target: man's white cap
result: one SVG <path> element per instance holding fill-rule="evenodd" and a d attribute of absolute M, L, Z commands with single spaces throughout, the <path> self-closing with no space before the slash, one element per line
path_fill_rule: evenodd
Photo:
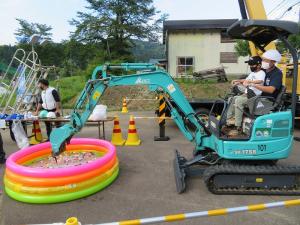
<path fill-rule="evenodd" d="M 281 60 L 281 54 L 276 50 L 274 49 L 270 49 L 272 50 L 267 50 L 267 51 L 263 53 L 262 57 L 267 59 L 272 60 L 276 62 L 280 62 Z"/>

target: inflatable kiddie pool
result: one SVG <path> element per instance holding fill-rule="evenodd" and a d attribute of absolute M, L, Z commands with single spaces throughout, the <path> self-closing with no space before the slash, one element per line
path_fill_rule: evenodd
<path fill-rule="evenodd" d="M 95 193 L 103 189 L 112 183 L 117 178 L 119 170 L 119 166 L 114 145 L 107 141 L 97 139 L 75 138 L 67 146 L 66 151 L 60 155 L 56 163 L 48 163 L 54 160 L 51 156 L 51 146 L 50 142 L 34 145 L 14 153 L 7 159 L 4 179 L 5 189 L 6 193 L 12 198 L 19 201 L 30 203 L 55 203 L 69 201 L 87 196 Z M 73 159 L 70 164 L 69 159 Z"/>

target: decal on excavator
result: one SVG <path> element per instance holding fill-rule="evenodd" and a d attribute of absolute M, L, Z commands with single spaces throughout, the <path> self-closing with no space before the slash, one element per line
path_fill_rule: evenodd
<path fill-rule="evenodd" d="M 176 91 L 176 89 L 173 84 L 169 84 L 167 87 L 167 89 L 168 89 L 170 93 L 172 93 Z"/>
<path fill-rule="evenodd" d="M 150 79 L 144 79 L 140 77 L 138 77 L 135 82 L 135 84 L 150 84 Z"/>
<path fill-rule="evenodd" d="M 101 93 L 98 91 L 96 91 L 93 95 L 93 100 L 97 101 L 96 100 L 101 96 Z"/>
<path fill-rule="evenodd" d="M 238 155 L 242 154 L 243 155 L 256 155 L 256 150 L 254 149 L 252 150 L 248 149 L 250 150 L 245 149 L 247 150 L 234 150 L 233 149 L 232 154 Z"/>

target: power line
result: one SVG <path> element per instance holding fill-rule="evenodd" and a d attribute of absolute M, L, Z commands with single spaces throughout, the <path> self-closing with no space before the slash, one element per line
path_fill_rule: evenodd
<path fill-rule="evenodd" d="M 284 11 L 285 12 L 281 15 L 282 16 L 277 19 L 281 19 L 288 11 L 292 10 L 293 7 L 299 4 L 300 4 L 300 1 L 298 1 L 298 2 L 294 4 Z"/>
<path fill-rule="evenodd" d="M 278 3 L 274 8 L 270 10 L 267 14 L 268 15 L 272 14 L 276 9 L 277 7 L 278 9 L 278 6 L 282 4 L 285 0 L 281 0 L 283 1 L 278 2 L 280 3 L 276 2 Z"/>
<path fill-rule="evenodd" d="M 282 16 L 282 14 L 285 10 L 286 9 L 289 7 L 289 4 L 293 4 L 295 2 L 291 3 L 291 0 L 288 0 L 286 1 L 278 8 L 277 9 L 277 10 L 273 12 L 272 17 L 274 18 L 278 18 L 281 14 Z"/>
<path fill-rule="evenodd" d="M 281 4 L 280 7 L 278 7 L 276 11 L 273 12 L 272 17 L 276 19 L 278 19 L 279 16 L 282 15 L 283 12 L 288 8 L 289 8 L 290 3 L 291 4 L 294 4 L 295 2 L 296 1 L 290 2 L 293 0 L 287 0 Z M 295 0 L 297 1 L 299 0 Z"/>
<path fill-rule="evenodd" d="M 282 3 L 283 3 L 288 0 L 283 0 L 273 8 L 267 15 L 271 15 L 276 9 L 282 5 Z"/>
<path fill-rule="evenodd" d="M 292 5 L 296 3 L 297 5 L 299 1 L 298 0 L 292 1 L 294 0 L 288 0 L 284 2 L 283 3 L 278 9 L 277 7 L 277 10 L 272 13 L 272 18 L 276 19 L 281 18 L 283 13 L 290 8 L 290 5 Z"/>

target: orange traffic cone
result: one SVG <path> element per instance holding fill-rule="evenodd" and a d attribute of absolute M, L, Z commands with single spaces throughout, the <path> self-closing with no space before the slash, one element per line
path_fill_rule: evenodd
<path fill-rule="evenodd" d="M 123 98 L 123 100 L 122 111 L 120 112 L 124 113 L 128 113 L 127 105 L 126 98 Z"/>
<path fill-rule="evenodd" d="M 127 139 L 125 143 L 126 146 L 136 146 L 140 145 L 141 141 L 138 136 L 135 124 L 134 117 L 132 116 L 130 116 L 129 126 L 128 131 L 128 135 Z"/>
<path fill-rule="evenodd" d="M 120 146 L 124 145 L 125 141 L 122 136 L 121 128 L 120 127 L 119 122 L 119 118 L 116 116 L 115 115 L 114 122 L 113 132 L 112 134 L 111 143 L 114 143 L 112 144 Z"/>
<path fill-rule="evenodd" d="M 39 121 L 33 121 L 32 135 L 29 141 L 30 145 L 33 145 L 41 143 L 43 140 L 43 139 L 39 123 Z"/>

